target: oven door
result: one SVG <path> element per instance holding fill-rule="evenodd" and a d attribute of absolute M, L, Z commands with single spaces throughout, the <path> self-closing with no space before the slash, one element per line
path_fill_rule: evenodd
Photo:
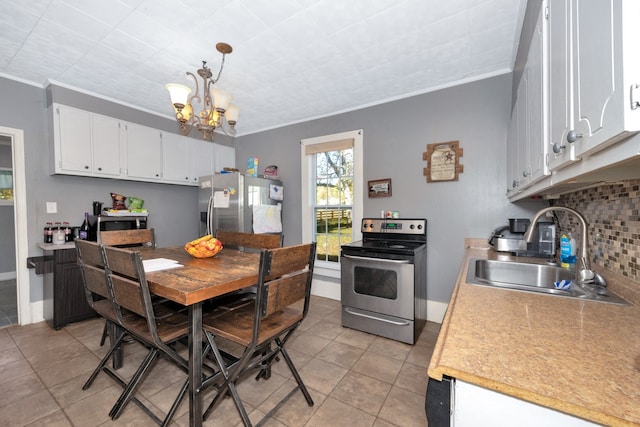
<path fill-rule="evenodd" d="M 414 316 L 414 266 L 410 259 L 394 259 L 374 258 L 343 254 L 341 260 L 341 299 L 342 305 L 406 319 L 413 320 Z"/>

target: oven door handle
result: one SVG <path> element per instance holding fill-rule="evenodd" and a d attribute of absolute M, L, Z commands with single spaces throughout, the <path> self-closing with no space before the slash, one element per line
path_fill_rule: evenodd
<path fill-rule="evenodd" d="M 362 260 L 369 261 L 378 261 L 391 263 L 400 264 L 408 264 L 412 261 L 408 260 L 395 260 L 380 258 L 364 257 L 360 256 L 346 255 L 341 255 L 345 258 Z"/>
<path fill-rule="evenodd" d="M 374 316 L 361 313 L 354 311 L 348 307 L 345 307 L 345 311 L 352 315 L 366 318 L 374 320 L 388 323 L 399 326 L 406 326 L 411 324 L 407 321 L 394 321 Z"/>

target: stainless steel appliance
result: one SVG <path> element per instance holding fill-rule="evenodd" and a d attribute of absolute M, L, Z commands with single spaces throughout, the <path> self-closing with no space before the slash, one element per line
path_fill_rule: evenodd
<path fill-rule="evenodd" d="M 489 243 L 497 252 L 508 252 L 514 255 L 520 256 L 543 257 L 547 257 L 554 258 L 556 251 L 556 228 L 555 224 L 548 222 L 536 223 L 535 237 L 531 243 L 527 243 L 524 239 L 524 233 L 530 221 L 526 219 L 524 227 L 524 232 L 522 227 L 513 225 L 512 220 L 510 220 L 510 226 L 500 226 L 494 229 L 489 238 Z"/>
<path fill-rule="evenodd" d="M 101 242 L 100 235 L 101 231 L 123 230 L 142 229 L 147 229 L 148 217 L 140 215 L 136 216 L 125 216 L 121 215 L 117 216 L 111 216 L 101 215 L 94 217 L 90 217 L 91 230 L 90 234 L 96 238 L 91 238 L 88 240 L 97 240 L 99 244 Z"/>
<path fill-rule="evenodd" d="M 407 343 L 414 344 L 427 319 L 426 260 L 426 219 L 388 219 L 364 218 L 361 225 L 363 240 L 341 246 L 341 283 L 342 325 Z"/>
<path fill-rule="evenodd" d="M 211 175 L 199 178 L 200 188 L 199 192 L 200 234 L 214 234 L 216 230 L 221 229 L 233 231 L 264 233 L 269 232 L 281 232 L 281 204 L 283 197 L 283 190 L 282 181 L 275 178 L 265 178 L 246 175 L 237 172 Z"/>

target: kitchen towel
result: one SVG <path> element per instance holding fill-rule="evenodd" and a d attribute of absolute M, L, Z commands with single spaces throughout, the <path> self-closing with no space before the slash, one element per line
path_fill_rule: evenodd
<path fill-rule="evenodd" d="M 277 233 L 282 232 L 281 215 L 281 205 L 253 205 L 253 233 Z"/>

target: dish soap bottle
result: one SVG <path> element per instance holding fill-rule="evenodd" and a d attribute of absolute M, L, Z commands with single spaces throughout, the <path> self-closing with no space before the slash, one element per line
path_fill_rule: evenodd
<path fill-rule="evenodd" d="M 560 257 L 561 267 L 569 269 L 573 268 L 575 266 L 576 256 L 576 242 L 569 231 L 561 235 L 560 242 Z"/>

